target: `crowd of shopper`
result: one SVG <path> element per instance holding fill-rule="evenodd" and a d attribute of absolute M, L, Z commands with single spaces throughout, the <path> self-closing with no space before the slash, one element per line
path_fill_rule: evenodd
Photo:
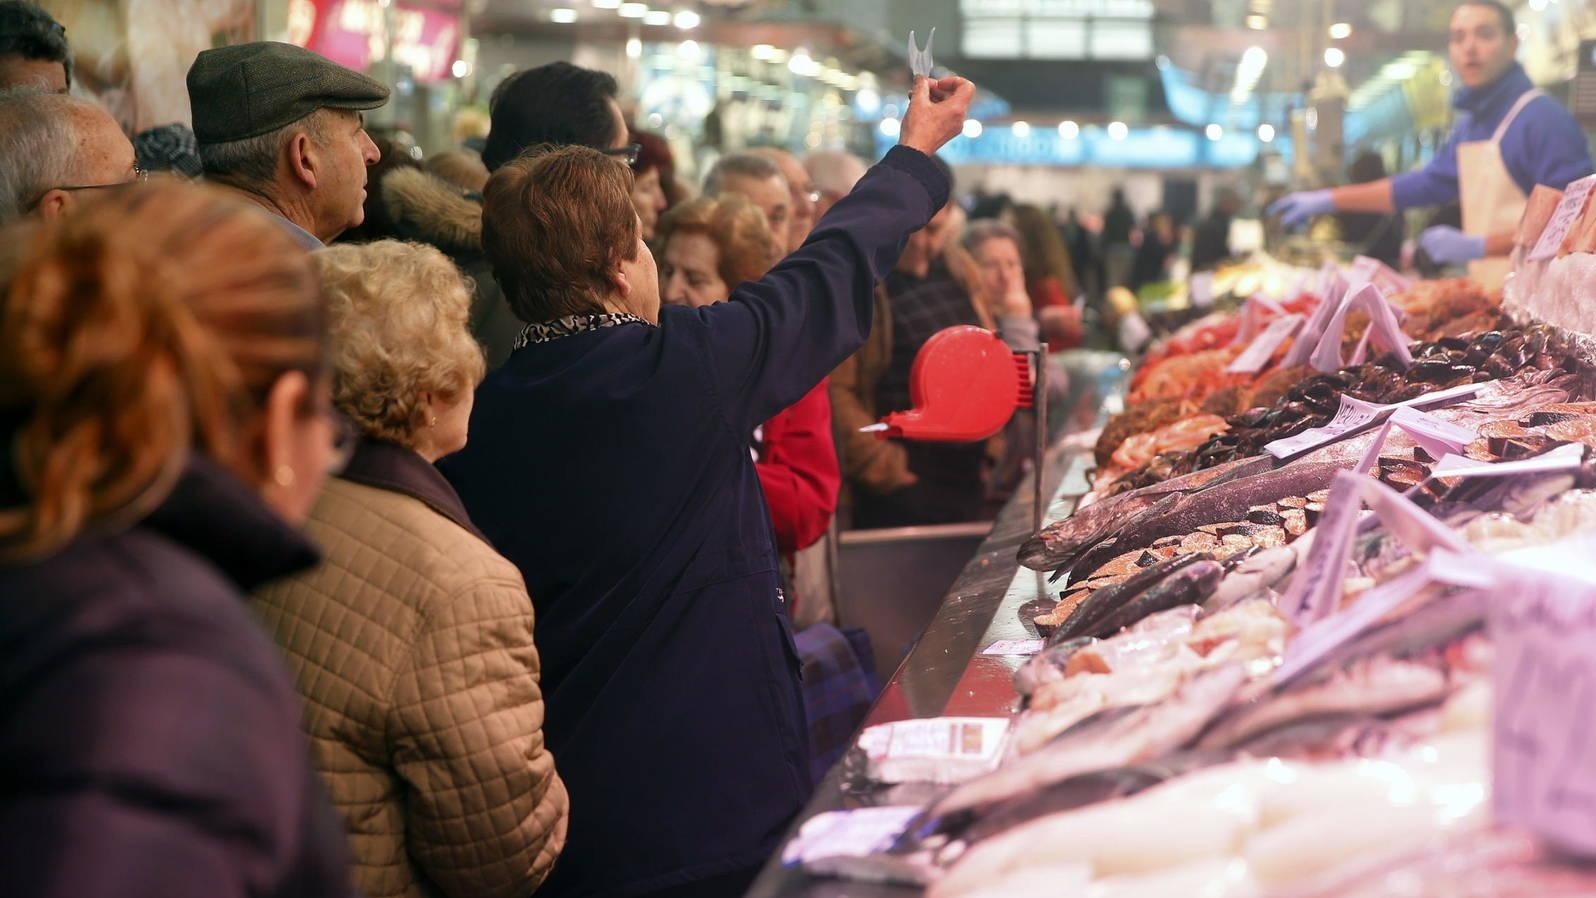
<path fill-rule="evenodd" d="M 793 556 L 826 537 L 842 483 L 831 401 L 844 393 L 883 411 L 902 406 L 916 346 L 944 322 L 994 325 L 1034 342 L 1038 328 L 1023 288 L 994 296 L 952 226 L 950 173 L 934 153 L 961 130 L 974 89 L 960 78 L 917 82 L 897 147 L 872 168 L 846 154 L 763 151 L 722 157 L 699 199 L 686 200 L 665 142 L 626 125 L 612 77 L 561 63 L 521 72 L 497 90 L 484 152 L 387 162 L 361 117 L 388 100 L 383 85 L 295 46 L 263 42 L 205 50 L 187 73 L 193 128 L 143 141 L 171 174 L 148 179 L 132 142 L 99 106 L 70 96 L 65 36 L 36 8 L 4 0 L 0 19 L 0 446 L 0 666 L 7 706 L 0 718 L 0 873 L 11 892 L 32 895 L 740 896 L 810 794 L 815 745 L 791 622 Z M 885 442 L 902 496 L 872 480 L 878 516 L 978 514 L 988 447 L 960 447 L 938 458 Z M 830 375 L 864 351 L 884 362 L 870 385 Z"/>

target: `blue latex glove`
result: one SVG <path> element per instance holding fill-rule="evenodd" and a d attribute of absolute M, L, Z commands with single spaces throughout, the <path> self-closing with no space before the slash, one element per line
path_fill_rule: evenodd
<path fill-rule="evenodd" d="M 1294 230 L 1308 223 L 1312 219 L 1335 211 L 1331 191 L 1327 189 L 1293 193 L 1273 203 L 1267 210 L 1267 214 L 1279 218 L 1282 226 L 1288 230 Z"/>
<path fill-rule="evenodd" d="M 1437 226 L 1425 230 L 1419 238 L 1419 247 L 1436 263 L 1442 265 L 1457 265 L 1484 258 L 1487 239 L 1483 236 L 1471 236 L 1452 226 Z"/>

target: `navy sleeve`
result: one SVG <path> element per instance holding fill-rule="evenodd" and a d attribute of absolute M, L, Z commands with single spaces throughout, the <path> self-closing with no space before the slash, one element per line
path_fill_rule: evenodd
<path fill-rule="evenodd" d="M 901 145 L 890 151 L 820 222 L 804 245 L 759 280 L 737 287 L 729 302 L 697 310 L 704 324 L 713 379 L 735 431 L 748 431 L 804 397 L 833 369 L 861 347 L 868 336 L 874 313 L 874 285 L 895 266 L 910 234 L 923 227 L 946 204 L 951 185 L 927 155 Z"/>
<path fill-rule="evenodd" d="M 1459 197 L 1457 149 L 1459 132 L 1455 129 L 1443 147 L 1429 163 L 1421 169 L 1396 175 L 1391 179 L 1393 202 L 1398 210 L 1438 206 L 1457 201 Z"/>
<path fill-rule="evenodd" d="M 1561 190 L 1574 181 L 1592 174 L 1593 166 L 1585 135 L 1577 123 L 1556 100 L 1550 97 L 1541 97 L 1528 104 L 1503 140 L 1504 161 L 1521 189 L 1528 195 L 1539 184 Z"/>

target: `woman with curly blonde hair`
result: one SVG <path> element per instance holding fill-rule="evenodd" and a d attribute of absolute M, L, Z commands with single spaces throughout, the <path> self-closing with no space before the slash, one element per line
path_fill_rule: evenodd
<path fill-rule="evenodd" d="M 544 745 L 538 654 L 533 642 L 533 607 L 518 569 L 498 554 L 473 525 L 456 493 L 431 463 L 465 446 L 474 389 L 484 374 L 483 354 L 467 329 L 472 287 L 437 248 L 381 241 L 332 247 L 314 256 L 328 300 L 335 403 L 362 434 L 353 458 L 312 510 L 308 529 L 324 548 L 326 561 L 317 571 L 258 593 L 256 606 L 288 657 L 303 696 L 315 760 L 350 833 L 358 885 L 367 896 L 525 896 L 545 879 L 566 839 L 567 795 Z"/>

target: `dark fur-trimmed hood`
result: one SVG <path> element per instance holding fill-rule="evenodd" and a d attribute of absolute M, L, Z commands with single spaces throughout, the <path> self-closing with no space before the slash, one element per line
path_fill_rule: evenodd
<path fill-rule="evenodd" d="M 410 239 L 431 244 L 450 254 L 481 253 L 482 208 L 480 202 L 447 182 L 421 169 L 400 168 L 385 174 L 380 183 L 383 202 L 395 226 L 402 235 Z"/>

